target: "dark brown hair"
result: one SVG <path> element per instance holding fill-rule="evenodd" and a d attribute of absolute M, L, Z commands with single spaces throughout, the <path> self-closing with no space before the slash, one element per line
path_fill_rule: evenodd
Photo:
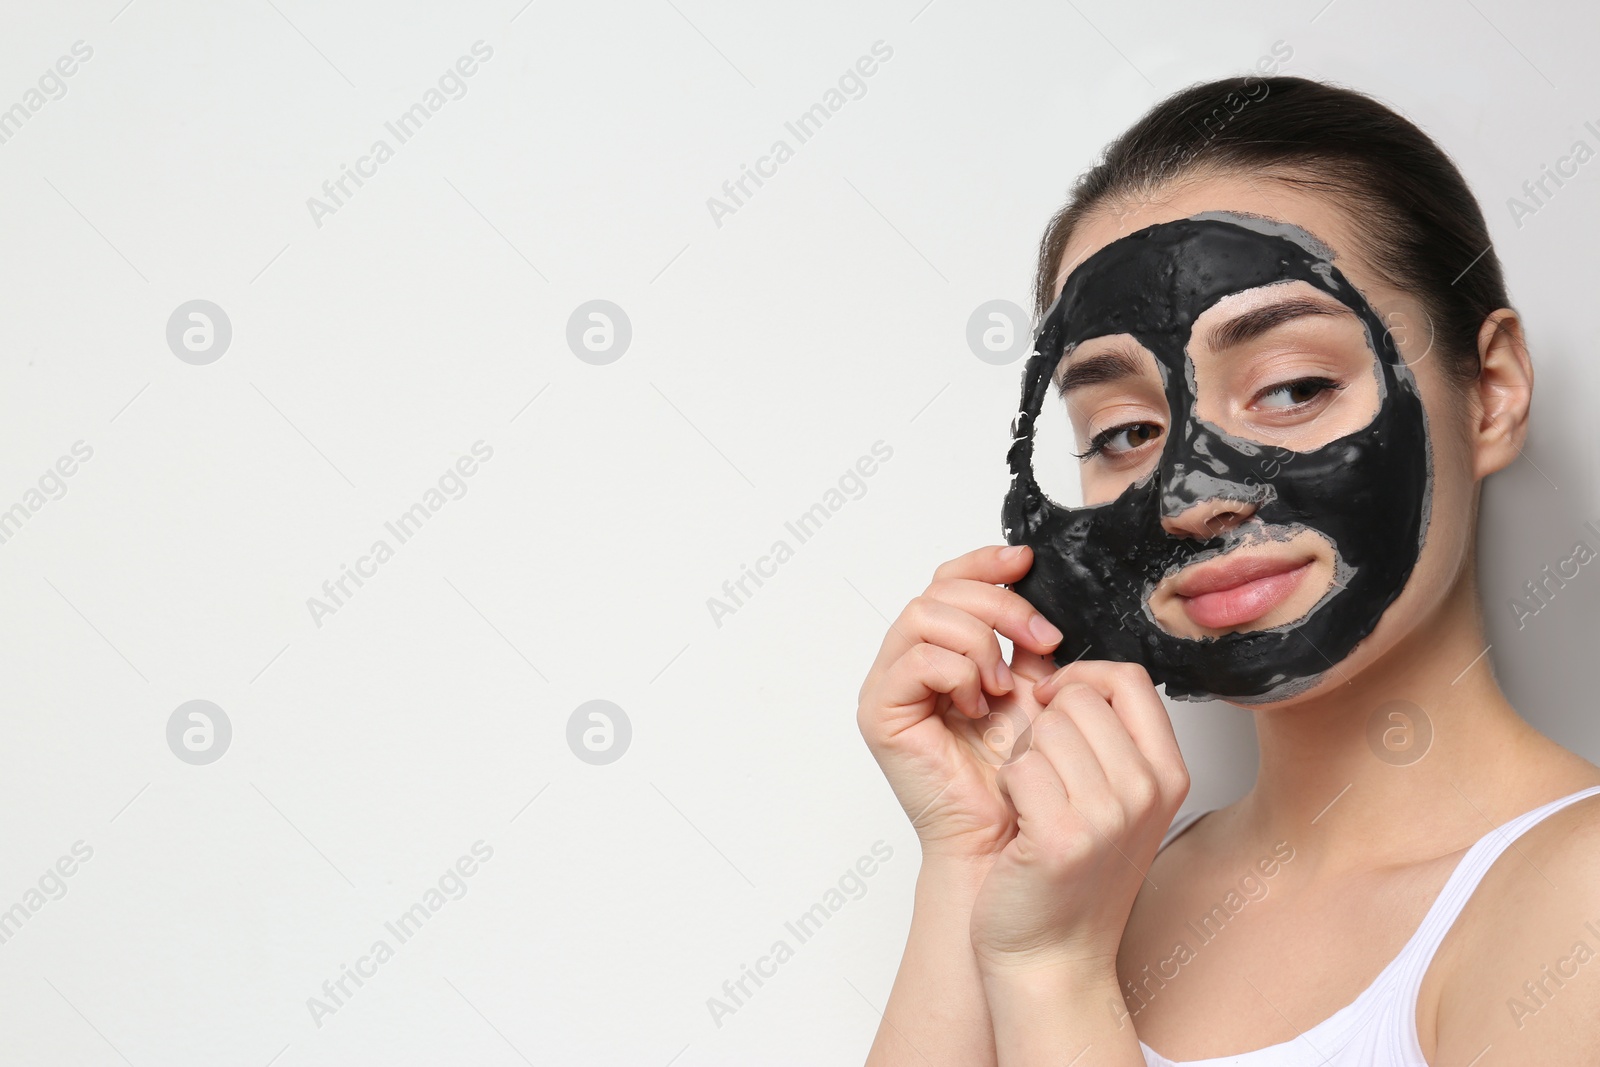
<path fill-rule="evenodd" d="M 1455 164 L 1421 129 L 1377 100 L 1347 88 L 1294 76 L 1242 76 L 1195 85 L 1163 99 L 1105 149 L 1101 160 L 1075 182 L 1067 203 L 1052 218 L 1041 240 L 1034 291 L 1036 313 L 1041 319 L 1051 305 L 1062 253 L 1079 223 L 1089 214 L 1126 196 L 1147 194 L 1175 178 L 1210 173 L 1241 172 L 1332 194 L 1359 223 L 1362 258 L 1388 283 L 1417 297 L 1432 322 L 1434 340 L 1450 380 L 1464 385 L 1479 374 L 1478 333 L 1486 316 L 1509 303 L 1501 266 L 1491 244 L 1482 211 Z"/>

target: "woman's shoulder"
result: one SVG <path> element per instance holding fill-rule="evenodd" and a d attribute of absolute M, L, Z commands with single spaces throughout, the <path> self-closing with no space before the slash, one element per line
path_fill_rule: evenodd
<path fill-rule="evenodd" d="M 1431 1032 L 1423 1044 L 1431 1062 L 1469 1062 L 1488 1045 L 1519 1062 L 1600 1062 L 1600 792 L 1571 801 L 1509 841 L 1478 883 L 1435 955 L 1419 1002 L 1435 1005 L 1431 1027 L 1419 1014 L 1419 1034 Z M 1591 781 L 1575 784 L 1573 792 L 1600 785 L 1600 768 Z"/>

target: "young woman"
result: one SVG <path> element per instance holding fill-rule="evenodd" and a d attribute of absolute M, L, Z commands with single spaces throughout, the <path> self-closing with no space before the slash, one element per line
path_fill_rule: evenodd
<path fill-rule="evenodd" d="M 869 1065 L 1244 1065 L 1597 1064 L 1600 1050 L 1600 768 L 1539 735 L 1507 701 L 1494 680 L 1475 574 L 1481 481 L 1520 458 L 1531 401 L 1532 368 L 1479 207 L 1453 164 L 1422 131 L 1369 97 L 1315 81 L 1278 77 L 1218 80 L 1169 97 L 1111 145 L 1046 230 L 1036 280 L 1041 362 L 1067 401 L 1037 416 L 1069 420 L 1078 441 L 1085 508 L 1055 508 L 1027 474 L 1034 415 L 1019 415 L 1007 540 L 946 562 L 893 623 L 861 689 L 858 724 L 923 844 L 911 931 Z M 1228 699 L 1253 714 L 1261 756 L 1255 786 L 1234 805 L 1173 822 L 1190 784 L 1157 684 L 1171 697 Z M 1138 558 L 1154 577 L 1135 593 L 1109 576 Z"/>

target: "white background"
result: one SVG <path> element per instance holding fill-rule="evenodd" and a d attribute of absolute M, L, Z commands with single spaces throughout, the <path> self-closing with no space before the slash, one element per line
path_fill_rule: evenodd
<path fill-rule="evenodd" d="M 1190 83 L 1248 70 L 1280 40 L 1294 50 L 1284 72 L 1331 78 L 1376 94 L 1419 122 L 1457 159 L 1484 205 L 1539 371 L 1531 444 L 1487 489 L 1482 566 L 1494 665 L 1514 701 L 1536 725 L 1591 759 L 1600 755 L 1592 682 L 1600 574 L 1589 568 L 1520 631 L 1508 601 L 1596 521 L 1596 161 L 1518 227 L 1505 202 L 1600 122 L 1599 14 L 1580 3 L 975 3 L 485 2 L 320 5 L 301 0 L 7 5 L 0 40 L 0 109 L 12 105 L 79 39 L 94 54 L 0 151 L 0 508 L 11 507 L 80 439 L 94 455 L 0 550 L 4 738 L 0 748 L 0 910 L 17 903 L 78 840 L 94 854 L 0 949 L 0 1061 L 9 1064 L 832 1064 L 863 1058 L 899 960 L 918 857 L 914 839 L 856 731 L 854 697 L 887 624 L 944 559 L 999 539 L 1005 453 L 1022 363 L 992 367 L 967 348 L 968 315 L 992 298 L 1026 305 L 1037 238 L 1071 180 L 1155 100 Z M 1255 762 L 1248 716 L 1228 706 L 1173 705 L 1195 784 L 1188 806 L 1214 807 L 1247 790 Z M 480 439 L 494 458 L 337 612 L 315 625 L 306 604 Z M 894 53 L 815 137 L 719 227 L 705 204 L 882 39 Z M 319 1028 L 306 1005 L 479 839 L 494 857 Z M 716 625 L 706 605 L 881 438 L 894 455 L 746 604 Z M 481 39 L 494 55 L 356 194 L 318 226 L 306 204 Z M 706 1006 L 881 839 L 894 856 L 720 1028 Z M 231 748 L 208 767 L 180 762 L 165 740 L 169 715 L 190 699 L 214 700 L 233 723 Z M 632 721 L 632 746 L 612 765 L 589 766 L 567 747 L 568 716 L 591 699 L 614 700 Z M 573 309 L 598 297 L 626 309 L 634 340 L 612 365 L 580 362 L 564 339 Z M 167 317 L 196 297 L 224 308 L 234 336 L 221 360 L 194 367 L 168 350 Z"/>

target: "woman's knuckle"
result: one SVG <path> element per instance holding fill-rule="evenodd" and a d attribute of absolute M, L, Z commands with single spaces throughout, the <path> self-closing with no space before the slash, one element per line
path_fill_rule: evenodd
<path fill-rule="evenodd" d="M 923 641 L 914 646 L 908 654 L 915 659 L 914 665 L 918 677 L 926 681 L 938 680 L 947 676 L 946 662 L 949 657 L 949 650 L 943 646 L 929 641 Z"/>
<path fill-rule="evenodd" d="M 1135 662 L 1124 662 L 1116 664 L 1116 673 L 1131 681 L 1145 685 L 1150 684 L 1150 678 L 1147 670 L 1142 664 Z"/>
<path fill-rule="evenodd" d="M 1157 805 L 1161 796 L 1160 786 L 1154 774 L 1145 772 L 1136 772 L 1128 775 L 1124 782 L 1123 789 L 1124 796 L 1129 807 L 1141 814 L 1147 813 Z"/>

